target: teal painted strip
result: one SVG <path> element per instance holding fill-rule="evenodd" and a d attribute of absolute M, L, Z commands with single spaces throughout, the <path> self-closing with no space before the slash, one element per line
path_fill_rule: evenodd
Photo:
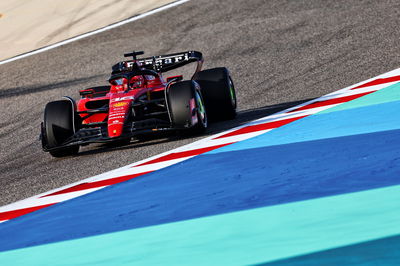
<path fill-rule="evenodd" d="M 372 105 L 386 103 L 396 101 L 400 101 L 400 83 L 395 84 L 388 87 L 362 97 L 351 101 L 346 103 L 341 104 L 318 113 L 317 115 L 322 114 L 340 111 L 350 109 L 362 107 Z"/>
<path fill-rule="evenodd" d="M 376 266 L 380 265 L 389 266 L 396 266 L 400 265 L 400 235 L 375 240 L 323 251 L 290 258 L 261 264 L 257 264 L 257 266 L 336 266 L 340 265 L 351 266 Z"/>
<path fill-rule="evenodd" d="M 0 253 L 0 261 L 2 265 L 119 265 L 125 264 L 144 265 L 241 265 L 261 263 L 334 248 L 347 245 L 400 234 L 400 185 L 384 188 L 342 195 L 249 210 L 232 213 L 125 231 L 11 251 Z"/>

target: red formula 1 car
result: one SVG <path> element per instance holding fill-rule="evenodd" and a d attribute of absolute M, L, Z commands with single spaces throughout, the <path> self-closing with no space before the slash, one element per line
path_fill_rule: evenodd
<path fill-rule="evenodd" d="M 129 143 L 132 137 L 152 133 L 157 131 L 178 130 L 194 133 L 202 132 L 207 128 L 208 120 L 222 120 L 235 118 L 236 112 L 236 97 L 233 83 L 227 68 L 214 68 L 201 71 L 203 60 L 202 53 L 195 51 L 189 51 L 180 53 L 156 56 L 138 59 L 144 52 L 134 52 L 123 55 L 134 59 L 120 62 L 112 67 L 112 73 L 109 81 L 110 85 L 80 90 L 81 99 L 77 102 L 68 96 L 58 101 L 49 102 L 46 106 L 44 112 L 44 120 L 41 125 L 41 138 L 43 150 L 49 152 L 52 156 L 59 157 L 77 154 L 80 146 L 95 143 L 113 142 L 117 144 Z M 192 62 L 197 62 L 197 68 L 191 80 L 183 80 L 183 76 L 175 76 L 169 77 L 165 80 L 162 73 L 182 66 Z"/>

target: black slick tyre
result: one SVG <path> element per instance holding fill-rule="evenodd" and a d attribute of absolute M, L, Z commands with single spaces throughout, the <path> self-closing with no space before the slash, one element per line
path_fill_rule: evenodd
<path fill-rule="evenodd" d="M 67 100 L 60 100 L 51 102 L 46 105 L 44 113 L 44 131 L 45 135 L 44 144 L 46 148 L 51 149 L 49 152 L 53 157 L 60 157 L 74 155 L 78 153 L 79 149 L 79 145 L 61 148 L 56 148 L 62 145 L 69 138 L 73 135 L 75 131 L 74 118 L 74 112 L 73 107 L 71 102 Z"/>
<path fill-rule="evenodd" d="M 202 95 L 198 85 L 193 81 L 184 81 L 175 83 L 170 86 L 167 91 L 168 108 L 171 118 L 173 127 L 184 130 L 188 133 L 195 134 L 204 132 L 207 127 L 207 114 Z"/>
<path fill-rule="evenodd" d="M 227 120 L 235 118 L 236 114 L 236 109 L 237 105 L 236 96 L 234 85 L 232 79 L 229 74 L 229 71 L 223 67 L 217 68 L 209 69 L 198 72 L 194 78 L 195 81 L 200 85 L 206 108 L 210 121 L 218 121 Z"/>

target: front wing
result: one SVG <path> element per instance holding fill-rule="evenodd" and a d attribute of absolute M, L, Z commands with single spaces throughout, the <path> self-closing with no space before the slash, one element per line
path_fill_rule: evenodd
<path fill-rule="evenodd" d="M 42 147 L 44 151 L 49 151 L 76 145 L 84 145 L 92 143 L 106 143 L 129 138 L 133 137 L 137 135 L 145 134 L 149 134 L 157 132 L 176 130 L 181 128 L 173 127 L 169 121 L 153 118 L 144 120 L 127 123 L 124 127 L 123 133 L 118 137 L 109 138 L 107 131 L 107 126 L 103 126 L 86 128 L 81 128 L 72 136 L 58 146 L 57 147 L 49 148 L 47 145 L 45 129 L 43 123 L 41 123 L 41 133 L 40 138 L 42 142 Z"/>

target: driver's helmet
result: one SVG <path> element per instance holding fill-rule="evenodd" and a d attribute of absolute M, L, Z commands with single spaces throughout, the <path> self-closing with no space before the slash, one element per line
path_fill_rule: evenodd
<path fill-rule="evenodd" d="M 131 89 L 135 89 L 143 87 L 144 81 L 144 79 L 142 75 L 138 75 L 131 77 L 129 82 L 129 86 Z"/>

